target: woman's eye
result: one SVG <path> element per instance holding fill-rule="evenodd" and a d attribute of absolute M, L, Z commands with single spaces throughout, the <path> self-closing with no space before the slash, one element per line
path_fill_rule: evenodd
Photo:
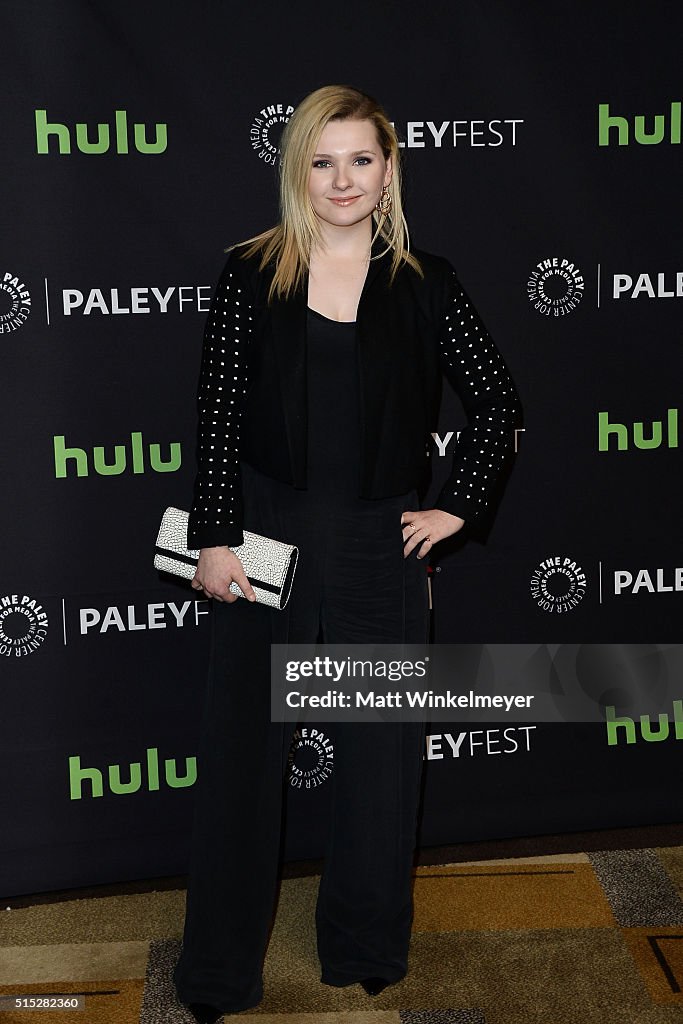
<path fill-rule="evenodd" d="M 332 166 L 331 161 L 321 158 L 320 158 L 313 161 L 313 167 L 316 168 L 325 169 Z M 362 156 L 355 158 L 354 163 L 361 166 L 369 165 L 373 159 L 365 156 Z"/>

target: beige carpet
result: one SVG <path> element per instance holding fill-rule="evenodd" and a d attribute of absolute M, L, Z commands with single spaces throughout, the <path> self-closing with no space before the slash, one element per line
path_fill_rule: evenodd
<path fill-rule="evenodd" d="M 358 984 L 342 989 L 321 985 L 315 946 L 314 911 L 319 876 L 284 879 L 266 963 L 264 1000 L 259 1007 L 225 1020 L 253 1019 L 255 1024 L 589 1024 L 683 1024 L 683 846 L 472 862 L 416 868 L 415 913 L 408 976 L 376 998 L 369 998 Z M 191 1018 L 174 996 L 170 973 L 179 952 L 184 908 L 184 890 L 174 890 L 54 902 L 0 910 L 0 1024 L 139 1024 L 186 1024 Z M 67 993 L 80 994 L 84 1007 L 79 1010 L 12 1009 L 16 997 L 62 998 Z"/>

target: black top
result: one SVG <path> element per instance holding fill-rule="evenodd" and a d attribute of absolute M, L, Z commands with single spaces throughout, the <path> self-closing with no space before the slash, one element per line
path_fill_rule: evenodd
<path fill-rule="evenodd" d="M 308 308 L 307 315 L 307 369 L 308 445 L 307 490 L 313 494 L 341 498 L 357 498 L 359 493 L 360 427 L 360 394 L 355 322 L 338 322 Z"/>
<path fill-rule="evenodd" d="M 424 277 L 405 264 L 391 278 L 391 254 L 384 252 L 385 242 L 376 240 L 356 318 L 358 373 L 361 412 L 358 497 L 365 500 L 400 495 L 426 483 L 429 473 L 430 433 L 437 430 L 442 377 L 448 380 L 461 400 L 468 424 L 459 432 L 450 472 L 433 505 L 470 521 L 484 512 L 498 496 L 498 484 L 514 453 L 515 428 L 520 424 L 520 401 L 504 360 L 447 260 L 415 249 Z M 240 471 L 242 458 L 261 473 L 299 488 L 307 488 L 306 368 L 307 280 L 287 297 L 270 298 L 275 263 L 262 267 L 259 253 L 246 258 L 232 250 L 216 287 L 205 326 L 198 394 L 197 472 L 188 532 L 190 548 L 243 543 L 244 509 Z M 334 417 L 344 416 L 350 395 L 333 394 Z M 352 327 L 332 322 L 328 329 L 348 333 Z M 349 454 L 356 450 L 348 441 L 336 447 Z M 326 456 L 335 457 L 334 445 L 325 444 Z"/>

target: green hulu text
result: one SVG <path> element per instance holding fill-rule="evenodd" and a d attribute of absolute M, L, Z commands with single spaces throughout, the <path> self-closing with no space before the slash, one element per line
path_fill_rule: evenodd
<path fill-rule="evenodd" d="M 155 136 L 153 141 L 148 141 L 146 125 L 142 123 L 133 124 L 131 141 L 127 112 L 123 110 L 115 110 L 113 127 L 107 122 L 95 124 L 94 129 L 86 123 L 76 123 L 73 129 L 59 122 L 48 122 L 46 109 L 35 109 L 36 146 L 38 154 L 48 154 L 54 152 L 64 155 L 72 153 L 72 131 L 76 147 L 83 154 L 103 154 L 111 150 L 119 154 L 129 154 L 131 143 L 136 151 L 142 154 L 161 154 L 167 149 L 167 123 L 157 123 L 155 127 Z"/>
<path fill-rule="evenodd" d="M 629 449 L 631 441 L 635 449 L 648 450 L 660 448 L 675 448 L 679 447 L 678 426 L 678 408 L 671 408 L 667 410 L 666 420 L 652 420 L 647 424 L 643 421 L 635 421 L 630 427 L 626 424 L 609 421 L 609 411 L 598 412 L 598 450 L 602 452 L 613 450 L 624 451 Z"/>
<path fill-rule="evenodd" d="M 675 101 L 670 104 L 669 114 L 657 114 L 653 116 L 635 115 L 632 119 L 632 125 L 627 117 L 613 114 L 608 103 L 600 103 L 598 109 L 598 146 L 609 146 L 614 142 L 621 147 L 631 143 L 631 129 L 633 133 L 633 141 L 640 145 L 656 145 L 666 141 L 672 144 L 681 144 L 681 101 Z"/>
<path fill-rule="evenodd" d="M 611 746 L 618 745 L 623 737 L 627 744 L 635 744 L 639 737 L 646 742 L 660 742 L 666 740 L 671 735 L 671 716 L 667 713 L 659 713 L 656 725 L 649 715 L 641 715 L 637 725 L 633 719 L 627 716 L 617 717 L 615 706 L 606 706 L 607 743 Z M 676 740 L 683 740 L 683 700 L 677 699 L 672 702 L 673 714 L 673 734 Z"/>
<path fill-rule="evenodd" d="M 86 796 L 95 798 L 104 796 L 105 786 L 111 794 L 124 795 L 138 792 L 144 789 L 151 792 L 160 790 L 162 784 L 174 789 L 191 787 L 197 780 L 197 769 L 196 756 L 185 757 L 185 775 L 178 775 L 175 758 L 164 759 L 163 783 L 161 778 L 158 748 L 146 749 L 146 759 L 144 769 L 142 762 L 129 763 L 124 770 L 117 764 L 107 766 L 104 770 L 93 767 L 82 767 L 80 755 L 69 756 L 70 800 L 79 800 Z"/>
<path fill-rule="evenodd" d="M 161 455 L 161 447 L 158 443 L 143 444 L 142 432 L 130 432 L 130 445 L 122 444 L 113 444 L 113 457 L 107 462 L 107 446 L 93 446 L 91 457 L 83 447 L 66 447 L 64 435 L 53 436 L 55 474 L 56 478 L 66 478 L 74 468 L 76 477 L 88 477 L 90 470 L 90 458 L 92 458 L 92 467 L 99 476 L 111 476 L 120 475 L 130 468 L 133 474 L 143 474 L 146 470 L 146 459 L 149 459 L 149 466 L 154 472 L 163 473 L 175 472 L 180 468 L 182 460 L 181 442 L 172 442 L 169 446 L 169 457 L 165 462 Z"/>

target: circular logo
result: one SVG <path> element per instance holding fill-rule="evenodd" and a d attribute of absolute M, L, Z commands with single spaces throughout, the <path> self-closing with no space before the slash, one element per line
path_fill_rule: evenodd
<path fill-rule="evenodd" d="M 577 308 L 584 294 L 585 284 L 583 276 L 579 268 L 569 260 L 557 257 L 550 257 L 539 262 L 531 273 L 527 285 L 528 299 L 540 315 L 559 317 L 566 315 Z"/>
<path fill-rule="evenodd" d="M 15 657 L 31 654 L 38 650 L 47 636 L 48 624 L 48 617 L 42 606 L 34 599 L 27 595 L 8 595 L 0 599 L 0 656 Z"/>
<path fill-rule="evenodd" d="M 252 148 L 259 158 L 266 163 L 273 165 L 277 164 L 280 152 L 280 143 L 283 130 L 294 110 L 293 106 L 280 103 L 265 106 L 253 119 L 250 130 L 250 139 Z"/>
<path fill-rule="evenodd" d="M 26 321 L 31 311 L 31 298 L 28 290 L 18 277 L 9 271 L 5 271 L 0 276 L 0 333 L 7 333 L 19 329 Z"/>
<path fill-rule="evenodd" d="M 585 595 L 587 583 L 586 576 L 581 567 L 569 556 L 556 555 L 544 560 L 533 572 L 530 584 L 531 595 L 538 607 L 549 613 L 560 614 L 573 610 Z"/>
<path fill-rule="evenodd" d="M 302 727 L 295 730 L 288 758 L 288 780 L 291 788 L 313 789 L 324 783 L 331 775 L 334 766 L 332 742 L 321 729 Z"/>

